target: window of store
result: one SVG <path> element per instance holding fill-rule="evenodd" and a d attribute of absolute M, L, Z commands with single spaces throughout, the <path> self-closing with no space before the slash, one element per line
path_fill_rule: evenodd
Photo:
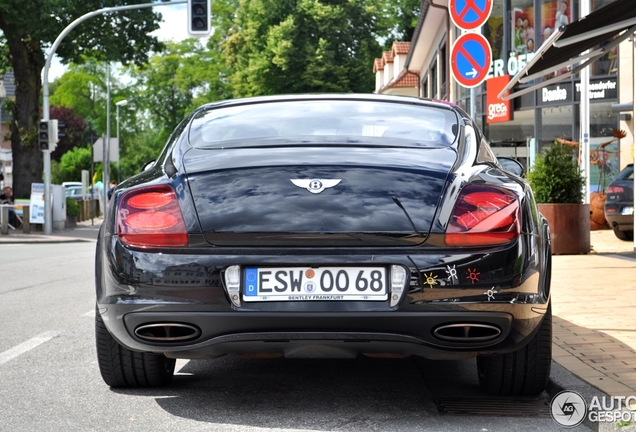
<path fill-rule="evenodd" d="M 574 17 L 572 13 L 573 9 L 571 0 L 541 0 L 540 7 L 541 24 L 538 37 L 541 45 L 556 29 L 564 25 L 567 25 L 572 22 Z"/>
<path fill-rule="evenodd" d="M 551 146 L 557 138 L 562 138 L 573 142 L 573 109 L 572 105 L 563 105 L 561 106 L 554 106 L 541 108 L 541 134 L 538 151 Z"/>
<path fill-rule="evenodd" d="M 487 23 L 483 28 L 484 32 L 484 36 L 488 39 L 491 47 L 493 60 L 498 59 L 505 59 L 504 44 L 504 32 L 503 1 L 495 1 L 493 4 L 493 9 Z"/>
<path fill-rule="evenodd" d="M 529 52 L 534 52 L 538 45 L 536 43 L 537 39 L 535 33 L 535 25 L 534 0 L 511 0 L 511 11 L 512 27 L 511 43 L 512 51 L 517 54 L 521 54 Z"/>
<path fill-rule="evenodd" d="M 425 98 L 429 98 L 428 80 L 428 76 L 426 75 L 425 75 L 421 83 L 421 88 L 420 93 L 421 91 L 421 97 Z"/>
<path fill-rule="evenodd" d="M 432 64 L 430 71 L 431 93 L 431 97 L 435 99 L 439 99 L 438 78 L 438 63 L 436 59 Z"/>
<path fill-rule="evenodd" d="M 592 76 L 616 74 L 618 69 L 618 47 L 615 47 L 606 54 L 593 63 L 591 67 L 591 74 Z M 612 3 L 617 0 L 591 0 L 591 11 L 595 11 Z"/>
<path fill-rule="evenodd" d="M 598 103 L 590 104 L 590 191 L 593 192 L 605 189 L 618 173 L 620 170 L 620 152 L 618 140 L 613 139 L 613 135 L 619 122 L 617 113 L 612 112 L 611 103 L 604 103 Z"/>
<path fill-rule="evenodd" d="M 447 56 L 446 41 L 443 41 L 440 47 L 440 99 L 447 100 L 449 96 L 448 93 L 447 82 L 448 76 L 447 78 L 448 71 L 447 64 L 448 58 Z"/>

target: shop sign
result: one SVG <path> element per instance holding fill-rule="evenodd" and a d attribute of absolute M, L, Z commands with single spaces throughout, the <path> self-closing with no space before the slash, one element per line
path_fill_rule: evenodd
<path fill-rule="evenodd" d="M 515 76 L 535 57 L 535 53 L 530 52 L 525 54 L 518 54 L 512 53 L 506 62 L 502 59 L 496 59 L 491 62 L 488 74 L 486 78 L 488 79 L 505 75 Z"/>
<path fill-rule="evenodd" d="M 572 103 L 571 87 L 570 83 L 566 82 L 566 83 L 554 85 L 547 86 L 537 90 L 538 94 L 538 99 L 539 105 L 555 105 L 566 103 Z"/>
<path fill-rule="evenodd" d="M 513 112 L 511 100 L 503 100 L 498 98 L 499 93 L 503 90 L 510 80 L 509 74 L 495 78 L 491 78 L 486 81 L 486 89 L 487 93 L 486 98 L 486 122 L 489 124 L 511 121 L 513 118 Z"/>
<path fill-rule="evenodd" d="M 617 78 L 607 78 L 609 79 L 591 80 L 588 89 L 588 94 L 589 100 L 614 100 L 618 98 L 617 82 Z M 575 100 L 580 101 L 580 83 L 576 83 L 575 86 Z"/>

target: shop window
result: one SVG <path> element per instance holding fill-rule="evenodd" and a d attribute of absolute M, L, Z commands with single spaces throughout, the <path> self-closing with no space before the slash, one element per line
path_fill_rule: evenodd
<path fill-rule="evenodd" d="M 617 73 L 618 65 L 618 47 L 615 47 L 606 54 L 594 62 L 591 66 L 591 76 L 604 75 L 611 75 Z M 617 0 L 591 0 L 591 11 L 595 11 L 612 3 Z M 600 46 L 603 46 L 609 42 L 606 42 Z"/>
<path fill-rule="evenodd" d="M 447 100 L 449 96 L 447 86 L 447 76 L 448 72 L 447 65 L 447 56 L 446 41 L 444 41 L 440 48 L 440 58 L 441 62 L 440 73 L 440 99 Z"/>
<path fill-rule="evenodd" d="M 429 98 L 428 79 L 428 78 L 429 77 L 425 76 L 421 83 L 421 88 L 420 93 L 421 91 L 421 97 L 425 98 Z"/>
<path fill-rule="evenodd" d="M 517 54 L 522 54 L 530 52 L 534 52 L 537 46 L 536 41 L 534 17 L 534 4 L 533 0 L 512 0 L 511 4 L 512 8 L 512 39 L 511 43 L 512 51 Z"/>
<path fill-rule="evenodd" d="M 609 184 L 620 170 L 620 151 L 619 140 L 614 138 L 614 133 L 618 128 L 619 121 L 617 113 L 612 112 L 611 103 L 595 103 L 590 105 L 590 192 L 603 191 Z"/>
<path fill-rule="evenodd" d="M 437 82 L 438 84 L 438 65 L 437 60 L 435 60 L 432 65 L 430 70 L 431 92 L 431 97 L 435 99 L 439 99 L 438 87 Z"/>
<path fill-rule="evenodd" d="M 491 47 L 493 60 L 498 59 L 505 59 L 504 46 L 504 27 L 503 6 L 503 2 L 496 1 L 494 2 L 492 11 L 487 23 L 483 28 L 484 32 L 484 36 L 488 39 Z"/>
<path fill-rule="evenodd" d="M 564 25 L 567 25 L 573 21 L 572 9 L 572 4 L 571 0 L 541 0 L 541 23 L 539 36 L 540 44 L 542 44 L 555 30 Z"/>
<path fill-rule="evenodd" d="M 547 107 L 541 109 L 541 128 L 539 132 L 541 134 L 538 151 L 540 151 L 544 148 L 549 147 L 554 143 L 555 139 L 560 138 L 572 141 L 579 139 L 573 137 L 573 129 L 572 125 L 573 119 L 573 112 L 572 105 L 564 105 L 562 106 Z"/>

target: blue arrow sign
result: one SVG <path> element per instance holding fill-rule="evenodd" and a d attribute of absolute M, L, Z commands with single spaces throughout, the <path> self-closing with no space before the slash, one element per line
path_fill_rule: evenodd
<path fill-rule="evenodd" d="M 451 69 L 454 77 L 458 83 L 464 87 L 472 88 L 481 84 L 485 79 L 488 74 L 492 57 L 491 48 L 487 40 L 483 35 L 476 33 L 466 33 L 459 37 L 454 44 L 451 50 Z"/>

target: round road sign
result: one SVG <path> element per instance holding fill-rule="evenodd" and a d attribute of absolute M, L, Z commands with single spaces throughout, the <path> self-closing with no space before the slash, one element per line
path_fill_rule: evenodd
<path fill-rule="evenodd" d="M 469 88 L 475 87 L 481 84 L 485 79 L 488 74 L 491 62 L 492 54 L 490 45 L 486 38 L 482 35 L 477 33 L 467 33 L 460 36 L 455 42 L 451 50 L 451 69 L 454 77 L 461 86 Z"/>
<path fill-rule="evenodd" d="M 473 30 L 482 26 L 489 19 L 493 6 L 493 0 L 450 0 L 449 5 L 449 13 L 452 21 L 458 28 L 466 30 Z"/>

